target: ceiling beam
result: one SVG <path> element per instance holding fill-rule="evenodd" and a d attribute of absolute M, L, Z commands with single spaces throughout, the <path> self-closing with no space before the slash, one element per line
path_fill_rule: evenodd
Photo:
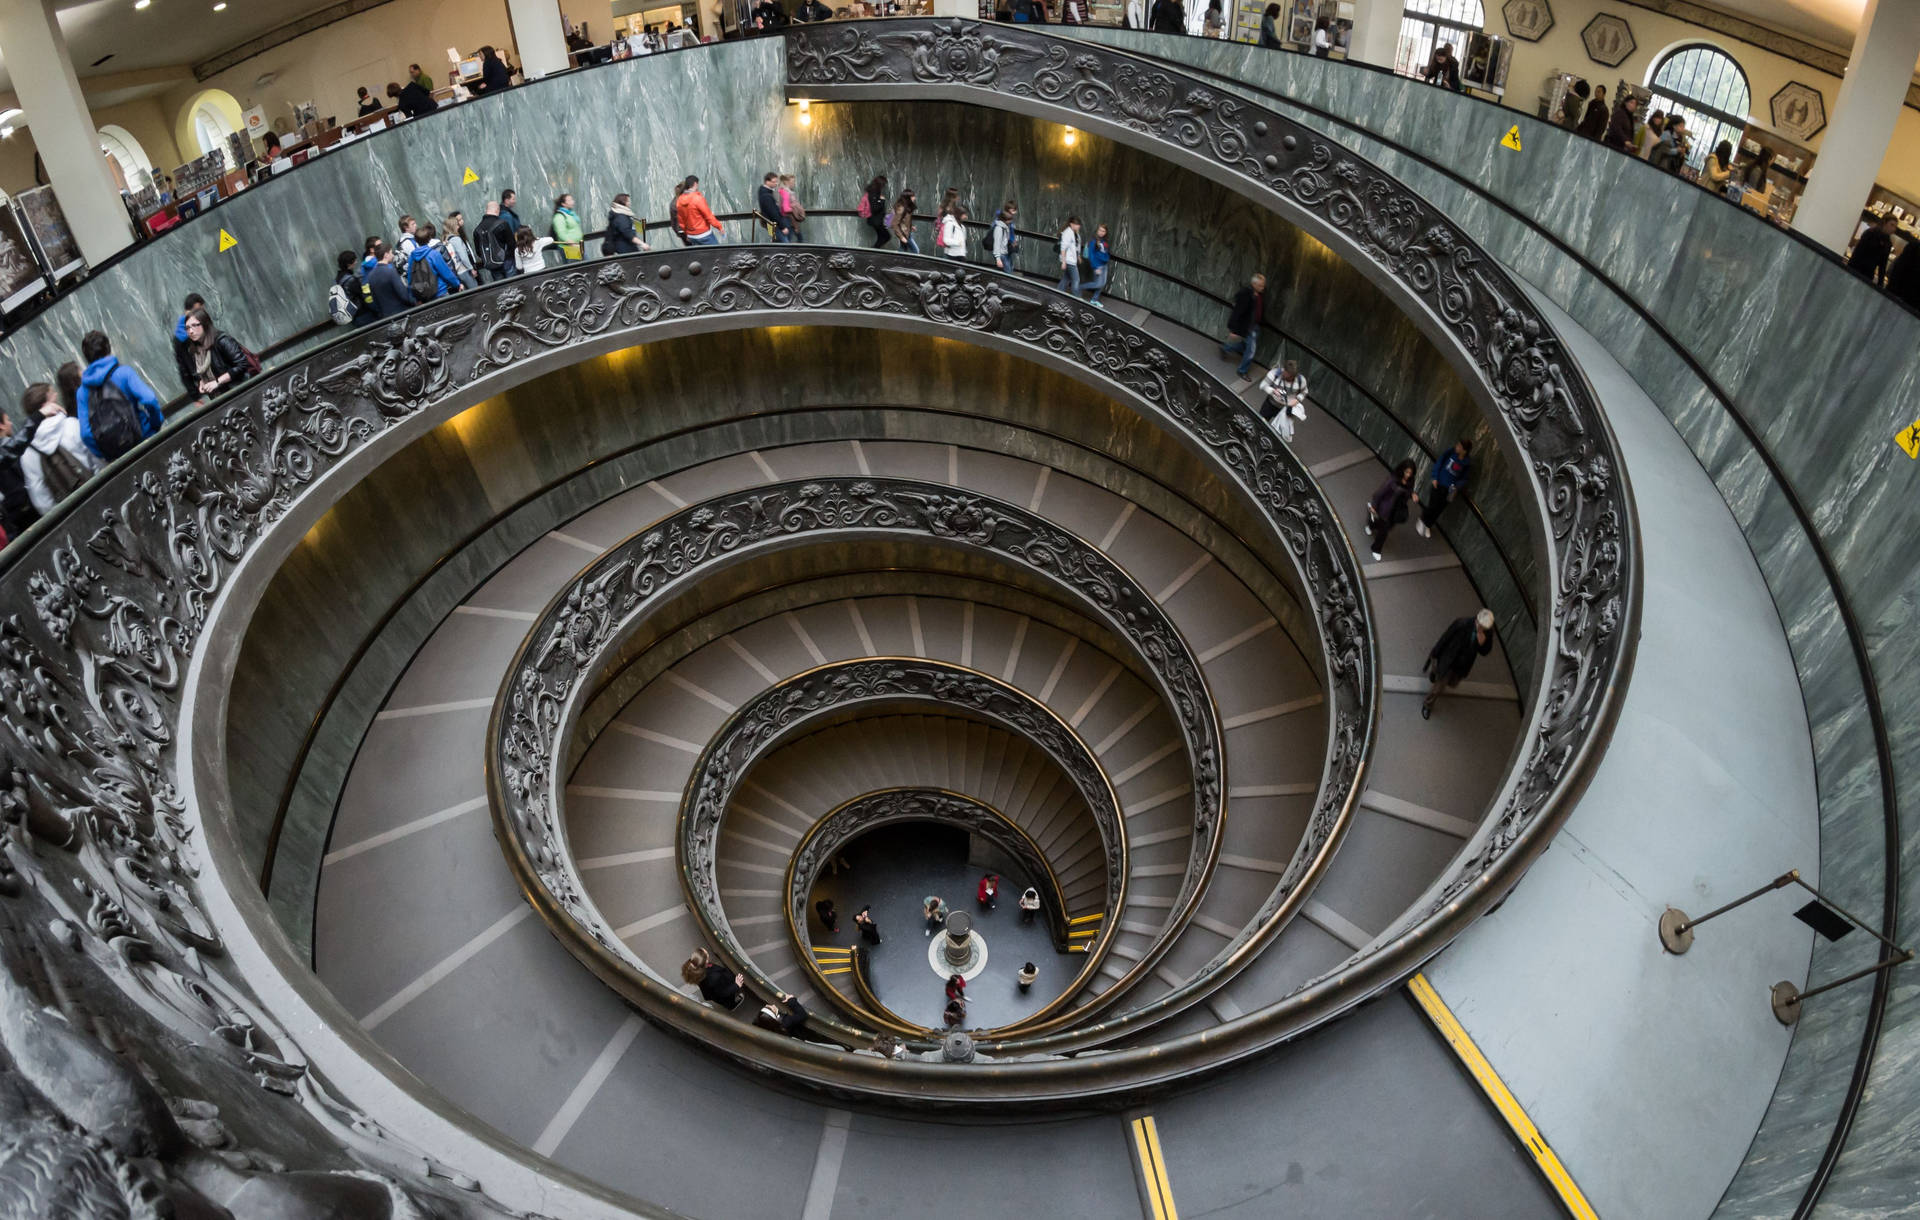
<path fill-rule="evenodd" d="M 192 65 L 195 80 L 203 81 L 246 60 L 315 30 L 390 2 L 390 0 L 340 0 L 342 1 L 317 10 Z"/>

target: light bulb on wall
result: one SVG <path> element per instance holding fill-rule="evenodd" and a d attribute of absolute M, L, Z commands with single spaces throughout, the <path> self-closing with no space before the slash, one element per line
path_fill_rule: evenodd
<path fill-rule="evenodd" d="M 811 126 L 810 99 L 799 99 L 798 104 L 798 118 L 801 126 Z"/>
<path fill-rule="evenodd" d="M 1064 129 L 1063 140 L 1064 145 L 1068 147 L 1074 147 L 1077 142 L 1077 132 L 1074 127 L 1069 126 Z"/>
<path fill-rule="evenodd" d="M 144 10 L 150 6 L 152 0 L 135 0 L 133 6 L 135 10 Z"/>

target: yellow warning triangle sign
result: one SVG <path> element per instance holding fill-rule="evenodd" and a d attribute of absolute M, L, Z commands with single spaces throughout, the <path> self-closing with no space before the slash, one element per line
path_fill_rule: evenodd
<path fill-rule="evenodd" d="M 471 166 L 466 168 L 461 185 L 470 185 L 476 183 L 480 178 Z"/>
<path fill-rule="evenodd" d="M 1516 151 L 1522 151 L 1522 143 L 1520 137 L 1520 130 L 1517 124 L 1514 124 L 1500 141 L 1500 146 Z"/>
<path fill-rule="evenodd" d="M 224 253 L 239 244 L 237 240 L 223 228 L 219 230 L 218 245 L 218 252 Z"/>
<path fill-rule="evenodd" d="M 1916 421 L 1897 435 L 1896 442 L 1903 451 L 1912 459 L 1920 460 L 1920 419 Z"/>

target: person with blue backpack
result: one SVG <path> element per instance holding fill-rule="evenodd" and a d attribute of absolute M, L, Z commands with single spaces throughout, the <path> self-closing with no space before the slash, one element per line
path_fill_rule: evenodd
<path fill-rule="evenodd" d="M 105 461 L 115 460 L 161 429 L 163 419 L 156 391 L 138 372 L 113 356 L 109 339 L 100 331 L 91 331 L 82 338 L 81 353 L 86 365 L 78 392 L 78 414 L 82 438 L 88 449 Z"/>

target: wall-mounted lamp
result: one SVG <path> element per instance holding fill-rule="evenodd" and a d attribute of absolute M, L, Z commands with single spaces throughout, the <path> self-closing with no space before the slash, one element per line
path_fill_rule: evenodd
<path fill-rule="evenodd" d="M 1770 892 L 1794 884 L 1812 894 L 1813 900 L 1795 912 L 1795 916 L 1831 942 L 1838 940 L 1857 927 L 1871 934 L 1890 952 L 1873 965 L 1804 991 L 1788 980 L 1773 984 L 1770 997 L 1773 1014 L 1782 1024 L 1793 1025 L 1799 1018 L 1801 1001 L 1860 978 L 1875 974 L 1914 959 L 1913 951 L 1902 948 L 1842 908 L 1802 880 L 1797 868 L 1695 920 L 1677 908 L 1669 907 L 1658 922 L 1658 934 L 1664 949 L 1674 955 L 1684 954 L 1691 948 L 1696 927 Z"/>
<path fill-rule="evenodd" d="M 798 104 L 798 119 L 802 126 L 811 126 L 810 99 L 799 99 Z"/>
<path fill-rule="evenodd" d="M 1068 147 L 1074 147 L 1077 142 L 1077 138 L 1078 134 L 1075 128 L 1068 126 L 1064 128 L 1063 141 L 1064 145 Z"/>

